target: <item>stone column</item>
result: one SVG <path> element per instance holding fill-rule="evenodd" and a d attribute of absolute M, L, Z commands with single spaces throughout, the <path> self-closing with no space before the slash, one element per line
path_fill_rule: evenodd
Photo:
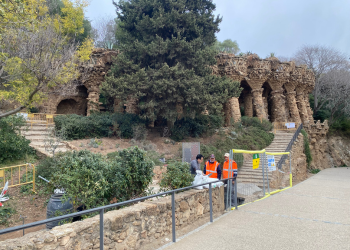
<path fill-rule="evenodd" d="M 87 115 L 88 117 L 91 113 L 91 111 L 99 111 L 99 104 L 100 106 L 99 99 L 99 93 L 94 91 L 90 91 L 92 92 L 89 92 L 87 100 L 88 100 L 87 109 Z"/>
<path fill-rule="evenodd" d="M 253 117 L 253 98 L 252 93 L 251 95 L 250 93 L 245 96 L 244 97 L 244 110 L 245 116 L 249 117 Z"/>
<path fill-rule="evenodd" d="M 138 102 L 136 98 L 129 97 L 125 105 L 126 106 L 126 110 L 124 110 L 128 113 L 136 114 L 138 113 L 137 110 L 137 106 Z"/>
<path fill-rule="evenodd" d="M 271 92 L 272 98 L 272 111 L 274 119 L 274 120 L 271 121 L 281 122 L 285 122 L 287 121 L 286 116 L 285 106 L 285 102 L 283 94 L 283 89 L 278 89 L 280 90 L 275 90 Z"/>
<path fill-rule="evenodd" d="M 296 96 L 296 92 L 294 91 L 290 91 L 292 92 L 287 92 L 287 102 L 291 116 L 291 121 L 294 122 L 299 123 L 301 122 L 301 118 L 300 117 L 298 108 L 295 97 Z"/>
<path fill-rule="evenodd" d="M 256 114 L 258 118 L 267 119 L 267 117 L 265 111 L 263 99 L 262 95 L 263 91 L 263 89 L 261 88 L 257 89 L 253 89 L 252 91 L 253 97 L 253 105 L 256 112 Z"/>
<path fill-rule="evenodd" d="M 308 115 L 305 103 L 304 97 L 304 93 L 302 92 L 303 93 L 299 93 L 296 95 L 297 103 L 298 108 L 301 120 L 303 124 L 309 123 L 308 122 Z"/>
<path fill-rule="evenodd" d="M 307 113 L 308 115 L 308 120 L 311 121 L 309 122 L 313 124 L 314 122 L 313 116 L 313 112 L 310 106 L 309 98 L 309 94 L 307 93 L 304 94 L 304 99 L 306 106 Z"/>
<path fill-rule="evenodd" d="M 225 126 L 229 126 L 232 125 L 231 118 L 232 118 L 234 123 L 239 121 L 241 117 L 240 109 L 239 105 L 239 101 L 237 97 L 233 97 L 228 100 L 228 102 L 224 105 L 225 121 Z"/>
<path fill-rule="evenodd" d="M 272 119 L 269 117 L 268 106 L 268 97 L 267 96 L 263 96 L 263 100 L 265 111 L 265 112 L 267 119 Z"/>

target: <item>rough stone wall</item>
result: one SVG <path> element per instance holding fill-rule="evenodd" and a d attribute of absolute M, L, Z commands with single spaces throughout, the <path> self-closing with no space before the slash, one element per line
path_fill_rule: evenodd
<path fill-rule="evenodd" d="M 99 94 L 100 94 L 99 86 L 104 80 L 104 78 L 110 68 L 112 64 L 112 58 L 120 53 L 117 51 L 102 49 L 95 49 L 92 53 L 91 58 L 89 62 L 85 64 L 80 66 L 80 76 L 77 80 L 79 86 L 85 86 L 87 90 L 87 94 L 82 95 L 79 91 L 74 92 L 73 90 L 66 91 L 71 94 L 66 95 L 65 91 L 56 90 L 50 91 L 54 94 L 49 94 L 47 100 L 39 108 L 40 112 L 56 114 L 57 112 L 57 107 L 61 101 L 65 100 L 72 99 L 78 102 L 78 107 L 74 113 L 81 114 L 80 106 L 85 104 L 84 113 L 86 108 L 88 116 L 93 110 L 98 111 L 100 110 Z"/>
<path fill-rule="evenodd" d="M 151 202 L 147 201 L 125 208 L 108 212 L 104 214 L 104 239 L 105 249 L 149 249 L 147 245 L 161 237 L 166 236 L 171 239 L 171 223 L 172 219 L 171 214 L 171 199 L 161 199 Z M 0 245 L 0 250 L 11 249 L 58 249 L 56 250 L 71 249 L 79 250 L 88 249 L 99 249 L 99 215 L 85 220 L 56 227 L 49 231 L 45 230 L 27 234 L 23 237 L 15 239 L 3 241 Z M 181 229 L 206 216 L 209 214 L 209 194 L 208 189 L 198 190 L 191 190 L 176 194 L 176 228 Z M 216 213 L 224 213 L 224 187 L 213 188 L 213 211 Z"/>
<path fill-rule="evenodd" d="M 310 147 L 312 158 L 313 159 L 311 163 L 310 167 L 314 169 L 318 168 L 319 169 L 323 169 L 331 167 L 331 163 L 326 157 L 328 149 L 327 137 L 326 136 L 329 129 L 328 122 L 327 120 L 323 123 L 322 124 L 319 120 L 315 123 L 311 123 L 304 125 L 304 128 L 308 134 Z"/>
<path fill-rule="evenodd" d="M 299 123 L 301 120 L 304 124 L 312 120 L 312 111 L 309 107 L 309 102 L 307 98 L 308 94 L 313 90 L 315 82 L 315 77 L 311 70 L 307 69 L 305 65 L 301 66 L 295 66 L 294 62 L 281 62 L 276 58 L 261 59 L 255 54 L 241 57 L 230 54 L 220 54 L 216 56 L 217 64 L 213 69 L 213 73 L 219 75 L 224 75 L 235 81 L 245 81 L 251 90 L 249 90 L 252 95 L 253 111 L 252 113 L 249 105 L 250 101 L 249 95 L 245 92 L 243 101 L 245 108 L 245 115 L 252 116 L 254 112 L 257 117 L 271 120 L 273 122 L 285 122 L 290 121 Z M 271 93 L 266 96 L 265 88 L 272 89 Z M 226 111 L 226 116 L 231 117 L 230 109 Z M 272 100 L 272 107 L 267 107 Z M 269 111 L 271 109 L 271 117 L 268 117 Z M 286 89 L 287 95 L 283 94 Z"/>
<path fill-rule="evenodd" d="M 304 153 L 304 136 L 300 133 L 298 137 L 294 143 L 292 147 L 291 153 L 292 163 L 292 168 L 293 182 L 299 182 L 307 179 L 307 166 L 306 157 Z M 270 187 L 278 189 L 288 187 L 290 184 L 290 178 L 289 174 L 290 172 L 289 157 L 282 166 L 282 170 L 284 173 L 278 171 L 274 171 L 272 176 L 272 180 L 270 182 Z"/>

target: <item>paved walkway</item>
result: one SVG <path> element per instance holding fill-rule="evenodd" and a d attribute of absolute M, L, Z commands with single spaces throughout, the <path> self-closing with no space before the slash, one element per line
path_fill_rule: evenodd
<path fill-rule="evenodd" d="M 166 249 L 179 249 L 183 250 L 190 249 L 202 250 L 211 249 L 215 250 L 228 249 L 294 249 L 313 249 L 321 250 L 330 249 L 335 250 L 342 249 L 350 249 L 350 168 L 334 168 L 324 170 L 316 175 L 292 188 L 263 200 L 243 206 L 237 211 L 233 211 L 219 219 L 212 224 L 184 238 Z"/>

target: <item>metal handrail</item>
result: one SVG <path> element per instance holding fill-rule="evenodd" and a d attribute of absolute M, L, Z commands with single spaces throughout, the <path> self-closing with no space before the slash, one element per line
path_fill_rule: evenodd
<path fill-rule="evenodd" d="M 210 222 L 213 222 L 212 192 L 212 184 L 223 181 L 231 180 L 235 180 L 237 178 L 234 177 L 211 182 L 199 184 L 160 193 L 135 199 L 117 203 L 112 204 L 91 209 L 70 214 L 60 216 L 52 218 L 30 223 L 22 225 L 0 230 L 0 235 L 37 226 L 38 226 L 52 222 L 58 221 L 79 216 L 86 214 L 95 212 L 99 212 L 100 216 L 100 250 L 104 250 L 104 229 L 104 222 L 103 220 L 104 210 L 114 208 L 136 202 L 160 196 L 171 194 L 172 196 L 172 241 L 176 243 L 175 218 L 175 192 L 183 191 L 189 189 L 206 185 L 209 185 L 209 194 L 210 216 Z M 236 210 L 238 209 L 237 198 L 237 183 L 238 182 L 234 181 L 234 199 L 235 203 L 234 205 Z M 228 189 L 231 185 L 227 185 Z M 230 206 L 229 210 L 232 208 Z M 229 192 L 230 190 L 226 191 Z"/>
<path fill-rule="evenodd" d="M 286 152 L 290 152 L 292 148 L 292 146 L 297 138 L 298 138 L 299 134 L 300 133 L 302 128 L 303 128 L 303 126 L 301 123 L 300 125 L 294 134 L 293 137 L 289 143 L 285 151 Z M 279 161 L 277 165 L 277 168 L 281 170 L 282 166 L 287 158 L 288 157 L 287 155 L 283 155 Z"/>

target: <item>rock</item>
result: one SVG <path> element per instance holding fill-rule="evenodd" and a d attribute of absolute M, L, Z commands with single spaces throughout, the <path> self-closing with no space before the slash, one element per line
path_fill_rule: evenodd
<path fill-rule="evenodd" d="M 180 210 L 181 212 L 185 211 L 189 209 L 189 206 L 187 202 L 185 201 L 181 201 L 180 204 Z"/>
<path fill-rule="evenodd" d="M 61 246 L 65 246 L 68 242 L 70 240 L 70 236 L 66 236 L 62 238 L 61 237 L 60 244 Z"/>

